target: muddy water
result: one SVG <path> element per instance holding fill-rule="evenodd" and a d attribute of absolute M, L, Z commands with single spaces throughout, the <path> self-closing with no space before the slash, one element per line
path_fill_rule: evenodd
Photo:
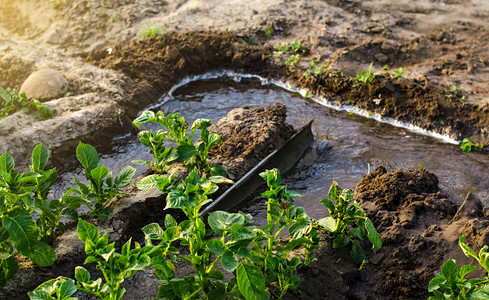
<path fill-rule="evenodd" d="M 215 122 L 226 115 L 230 109 L 246 105 L 251 107 L 266 106 L 276 102 L 284 103 L 288 110 L 288 122 L 297 128 L 314 118 L 313 131 L 316 142 L 315 149 L 294 173 L 289 175 L 284 179 L 291 190 L 295 190 L 303 194 L 307 200 L 299 200 L 298 204 L 304 206 L 312 217 L 320 217 L 326 212 L 319 201 L 325 196 L 330 185 L 334 179 L 343 187 L 354 188 L 355 184 L 368 172 L 383 164 L 389 171 L 397 168 L 414 169 L 421 165 L 438 176 L 442 190 L 449 195 L 455 202 L 460 203 L 468 192 L 474 192 L 487 206 L 489 199 L 489 178 L 486 173 L 489 168 L 489 156 L 478 153 L 463 154 L 457 146 L 409 130 L 396 127 L 359 116 L 325 107 L 311 100 L 273 85 L 264 85 L 258 79 L 216 79 L 192 82 L 180 87 L 162 99 L 163 104 L 155 107 L 166 112 L 181 112 L 191 124 L 196 118 L 209 118 Z M 116 139 L 109 153 L 102 156 L 102 160 L 108 168 L 117 172 L 134 159 L 152 159 L 147 149 L 141 146 L 134 135 Z M 56 188 L 56 194 L 60 195 L 73 176 L 83 177 L 81 170 L 74 170 L 61 176 L 60 182 Z M 257 203 L 247 210 L 255 214 L 259 214 L 261 205 Z M 140 175 L 146 167 L 137 167 Z"/>

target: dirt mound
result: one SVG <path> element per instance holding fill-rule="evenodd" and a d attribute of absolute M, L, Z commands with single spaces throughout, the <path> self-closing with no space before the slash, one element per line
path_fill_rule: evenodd
<path fill-rule="evenodd" d="M 285 106 L 280 103 L 276 103 L 275 105 L 267 108 L 260 107 L 253 109 L 246 107 L 231 110 L 226 117 L 222 119 L 216 124 L 209 128 L 210 131 L 220 134 L 222 137 L 222 143 L 211 152 L 212 159 L 221 163 L 225 166 L 229 177 L 234 180 L 238 179 L 253 167 L 264 157 L 285 144 L 295 131 L 291 126 L 285 122 L 287 110 Z"/>

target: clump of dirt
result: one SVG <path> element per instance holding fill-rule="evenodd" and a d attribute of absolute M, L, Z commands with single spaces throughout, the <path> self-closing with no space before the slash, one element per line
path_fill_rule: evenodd
<path fill-rule="evenodd" d="M 267 108 L 260 107 L 253 109 L 247 106 L 231 110 L 226 117 L 222 119 L 216 124 L 211 126 L 208 130 L 222 135 L 222 141 L 217 148 L 211 150 L 210 157 L 224 165 L 229 177 L 234 180 L 241 177 L 262 159 L 275 150 L 283 146 L 286 142 L 295 132 L 292 126 L 286 123 L 287 109 L 282 103 L 276 103 L 275 105 Z"/>
<path fill-rule="evenodd" d="M 299 272 L 302 278 L 300 298 L 305 299 L 313 298 L 356 299 L 392 299 L 396 298 L 425 299 L 429 296 L 427 288 L 429 282 L 447 259 L 456 257 L 458 264 L 475 263 L 464 257 L 456 242 L 462 233 L 466 234 L 468 243 L 477 249 L 487 243 L 489 219 L 487 211 L 476 197 L 470 194 L 460 208 L 438 190 L 438 180 L 434 174 L 423 170 L 408 171 L 399 169 L 389 173 L 384 167 L 379 167 L 373 172 L 365 176 L 355 187 L 354 197 L 365 210 L 368 216 L 373 222 L 382 238 L 383 246 L 376 254 L 371 253 L 368 257 L 369 263 L 361 270 L 351 262 L 347 251 L 332 248 L 332 239 L 325 234 L 326 239 L 320 246 L 317 262 Z"/>

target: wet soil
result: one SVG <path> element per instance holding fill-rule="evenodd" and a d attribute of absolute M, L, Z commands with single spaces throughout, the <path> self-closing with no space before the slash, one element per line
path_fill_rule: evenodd
<path fill-rule="evenodd" d="M 54 109 L 55 117 L 49 121 L 19 112 L 0 121 L 0 152 L 7 151 L 16 158 L 20 167 L 27 167 L 29 154 L 36 143 L 42 142 L 53 151 L 53 165 L 62 167 L 73 160 L 74 149 L 79 140 L 103 147 L 110 138 L 130 131 L 132 120 L 141 109 L 154 102 L 182 77 L 222 68 L 254 73 L 301 87 L 338 105 L 351 104 L 382 116 L 387 116 L 447 135 L 457 140 L 467 137 L 477 142 L 489 143 L 489 63 L 487 59 L 489 46 L 489 4 L 484 0 L 417 1 L 301 0 L 246 1 L 230 0 L 221 2 L 189 0 L 167 2 L 147 0 L 125 1 L 62 0 L 58 6 L 51 1 L 20 0 L 16 1 L 0 0 L 0 85 L 8 89 L 17 89 L 32 72 L 47 67 L 60 71 L 68 82 L 68 91 L 60 98 L 46 102 Z M 362 272 L 347 263 L 337 264 L 348 260 L 324 243 L 314 270 L 303 270 L 302 297 L 317 298 L 424 298 L 427 281 L 443 260 L 454 256 L 460 264 L 463 258 L 455 243 L 461 231 L 465 232 L 470 243 L 478 247 L 488 243 L 487 210 L 470 194 L 457 213 L 455 205 L 438 190 L 436 176 L 423 171 L 394 171 L 389 173 L 380 168 L 363 179 L 357 187 L 355 195 L 369 213 L 385 240 L 385 249 L 370 258 L 371 262 Z M 273 44 L 299 39 L 303 41 L 303 52 L 296 67 L 285 66 L 288 56 L 273 57 Z M 165 36 L 138 41 L 136 33 L 149 19 L 171 31 Z M 41 269 L 48 277 L 67 267 L 68 256 L 62 253 L 73 246 L 76 236 L 71 241 L 59 244 L 59 259 L 53 269 Z M 354 76 L 371 64 L 380 75 L 371 84 L 354 87 Z M 309 61 L 319 58 L 320 62 L 327 62 L 327 72 L 316 77 L 304 77 Z M 395 79 L 381 70 L 386 63 L 390 68 L 407 67 L 408 78 Z M 457 96 L 448 88 L 449 83 L 460 87 L 463 93 Z M 118 220 L 106 230 L 116 230 L 126 221 Z M 264 31 L 272 28 L 272 36 L 267 38 Z M 19 282 L 17 286 L 29 286 L 29 282 Z M 338 255 L 333 261 L 327 253 Z M 143 195 L 141 201 L 155 196 Z M 116 234 L 112 238 L 122 238 Z"/>

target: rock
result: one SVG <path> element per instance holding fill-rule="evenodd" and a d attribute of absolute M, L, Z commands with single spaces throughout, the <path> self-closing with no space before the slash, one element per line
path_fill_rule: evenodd
<path fill-rule="evenodd" d="M 25 80 L 20 89 L 20 92 L 25 92 L 28 97 L 31 98 L 37 99 L 41 101 L 45 101 L 61 97 L 67 90 L 68 86 L 68 83 L 61 72 L 53 69 L 46 68 L 34 72 Z"/>

